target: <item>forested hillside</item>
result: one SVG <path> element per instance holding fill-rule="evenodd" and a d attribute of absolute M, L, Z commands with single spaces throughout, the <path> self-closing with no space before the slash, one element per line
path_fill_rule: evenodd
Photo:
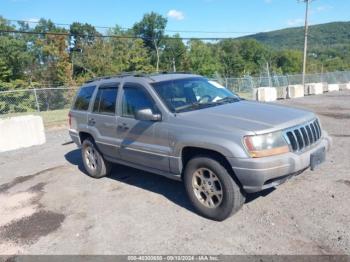
<path fill-rule="evenodd" d="M 350 22 L 335 22 L 329 23 L 309 26 L 309 43 L 311 49 L 332 49 L 350 45 Z M 290 28 L 274 31 L 255 34 L 240 38 L 242 39 L 254 39 L 275 49 L 302 49 L 304 42 L 304 27 L 297 27 L 295 28 Z"/>

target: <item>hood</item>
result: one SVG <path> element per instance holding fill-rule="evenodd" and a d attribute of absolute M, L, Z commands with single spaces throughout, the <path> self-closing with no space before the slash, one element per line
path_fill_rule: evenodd
<path fill-rule="evenodd" d="M 242 100 L 238 102 L 220 105 L 193 111 L 181 113 L 177 115 L 179 120 L 182 120 L 191 125 L 195 122 L 198 127 L 207 128 L 213 128 L 224 131 L 242 130 L 248 132 L 253 132 L 257 134 L 270 132 L 289 128 L 303 123 L 313 119 L 316 117 L 314 113 L 304 110 L 273 104 Z"/>

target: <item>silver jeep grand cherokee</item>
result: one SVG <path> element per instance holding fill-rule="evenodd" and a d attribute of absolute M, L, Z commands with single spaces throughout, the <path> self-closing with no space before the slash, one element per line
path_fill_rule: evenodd
<path fill-rule="evenodd" d="M 326 132 L 322 129 L 318 118 L 311 112 L 278 105 L 244 100 L 228 90 L 197 75 L 169 73 L 150 75 L 125 74 L 91 80 L 83 85 L 79 90 L 69 114 L 70 129 L 69 133 L 73 140 L 81 149 L 84 166 L 90 176 L 98 178 L 108 175 L 111 169 L 111 163 L 118 163 L 183 181 L 190 201 L 199 213 L 208 218 L 221 221 L 238 211 L 244 202 L 246 194 L 277 186 L 293 176 L 309 168 L 313 169 L 325 160 L 325 156 L 330 147 L 331 141 Z"/>

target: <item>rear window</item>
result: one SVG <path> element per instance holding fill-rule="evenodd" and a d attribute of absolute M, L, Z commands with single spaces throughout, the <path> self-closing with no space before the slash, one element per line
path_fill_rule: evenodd
<path fill-rule="evenodd" d="M 90 101 L 95 90 L 96 86 L 86 86 L 88 87 L 83 87 L 80 89 L 75 102 L 73 109 L 77 110 L 81 110 L 84 111 L 88 110 Z"/>
<path fill-rule="evenodd" d="M 113 86 L 100 87 L 97 93 L 94 104 L 93 111 L 94 112 L 104 114 L 115 114 L 116 105 L 117 93 L 117 85 L 113 85 Z"/>

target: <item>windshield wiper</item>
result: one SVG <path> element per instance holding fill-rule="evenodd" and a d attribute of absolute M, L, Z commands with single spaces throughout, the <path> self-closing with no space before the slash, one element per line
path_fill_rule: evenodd
<path fill-rule="evenodd" d="M 236 102 L 240 101 L 240 98 L 236 97 L 226 97 L 214 102 L 210 102 L 204 103 L 194 102 L 190 104 L 185 105 L 177 108 L 175 110 L 176 113 L 190 109 L 199 109 L 208 107 L 213 106 L 220 105 L 220 104 Z"/>
<path fill-rule="evenodd" d="M 236 97 L 226 97 L 221 99 L 220 99 L 212 103 L 222 104 L 220 103 L 226 103 L 237 102 L 241 100 L 240 98 Z"/>
<path fill-rule="evenodd" d="M 175 109 L 175 112 L 178 113 L 182 111 L 184 111 L 190 109 L 196 109 L 208 107 L 214 105 L 214 104 L 210 102 L 211 103 L 205 103 L 193 102 L 193 103 L 182 106 Z"/>

